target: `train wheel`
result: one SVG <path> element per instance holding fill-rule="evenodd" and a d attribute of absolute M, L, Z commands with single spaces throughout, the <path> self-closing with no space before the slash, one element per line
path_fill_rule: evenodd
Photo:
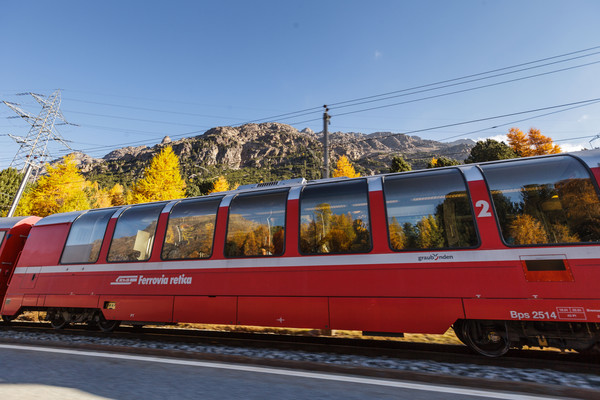
<path fill-rule="evenodd" d="M 452 327 L 454 331 L 455 335 L 462 343 L 467 344 L 463 335 L 464 324 L 465 320 L 457 320 L 453 325 Z"/>
<path fill-rule="evenodd" d="M 102 332 L 111 332 L 115 330 L 120 324 L 120 321 L 114 320 L 107 320 L 102 317 L 100 321 L 99 320 L 97 325 Z"/>
<path fill-rule="evenodd" d="M 498 357 L 503 355 L 510 349 L 510 342 L 508 339 L 507 325 L 500 323 L 485 322 L 473 320 L 467 320 L 462 322 L 462 331 L 461 335 L 465 344 L 474 351 L 483 355 L 490 357 Z"/>
<path fill-rule="evenodd" d="M 1 317 L 4 324 L 8 325 L 15 317 L 14 316 L 2 315 Z"/>
<path fill-rule="evenodd" d="M 62 329 L 69 325 L 69 321 L 66 320 L 62 314 L 63 313 L 56 313 L 50 321 L 51 326 L 55 329 Z"/>

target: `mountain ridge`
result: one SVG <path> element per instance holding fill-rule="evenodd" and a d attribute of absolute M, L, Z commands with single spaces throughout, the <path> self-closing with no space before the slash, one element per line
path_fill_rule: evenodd
<path fill-rule="evenodd" d="M 127 173 L 138 179 L 148 161 L 165 146 L 171 146 L 180 159 L 184 175 L 208 175 L 206 171 L 217 170 L 233 172 L 248 169 L 256 170 L 253 175 L 260 175 L 258 171 L 267 169 L 278 178 L 282 169 L 285 175 L 300 173 L 319 175 L 323 164 L 322 147 L 322 133 L 315 133 L 308 129 L 300 131 L 289 125 L 271 122 L 258 124 L 247 124 L 236 127 L 226 126 L 211 128 L 201 135 L 176 140 L 172 140 L 167 136 L 156 146 L 130 146 L 113 150 L 100 159 L 90 157 L 82 153 L 76 153 L 75 158 L 84 176 L 97 176 L 108 173 Z M 351 132 L 331 132 L 330 137 L 330 165 L 335 165 L 335 161 L 342 155 L 346 155 L 362 175 L 369 175 L 388 172 L 392 157 L 399 155 L 412 164 L 414 169 L 423 168 L 432 157 L 447 157 L 463 161 L 468 156 L 475 142 L 471 140 L 459 140 L 448 144 L 399 133 L 381 132 L 366 134 Z"/>

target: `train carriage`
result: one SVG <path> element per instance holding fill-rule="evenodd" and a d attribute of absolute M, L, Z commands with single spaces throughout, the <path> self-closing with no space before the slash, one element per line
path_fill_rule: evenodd
<path fill-rule="evenodd" d="M 57 329 L 71 322 L 95 323 L 105 330 L 114 329 L 120 321 L 131 324 L 187 322 L 305 328 L 359 330 L 369 334 L 420 333 L 444 333 L 452 324 L 459 338 L 476 351 L 492 357 L 522 345 L 549 346 L 586 350 L 600 341 L 600 269 L 600 202 L 598 196 L 600 151 L 588 151 L 349 179 L 344 178 L 307 182 L 302 179 L 244 186 L 232 191 L 195 198 L 51 215 L 34 224 L 14 271 L 0 313 L 9 320 L 25 310 L 43 310 Z"/>

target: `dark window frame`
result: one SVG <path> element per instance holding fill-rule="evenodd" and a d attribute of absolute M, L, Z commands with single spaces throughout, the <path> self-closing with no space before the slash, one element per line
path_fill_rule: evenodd
<path fill-rule="evenodd" d="M 448 168 L 444 168 L 421 171 L 417 171 L 406 173 L 389 174 L 382 177 L 382 188 L 384 207 L 386 231 L 387 231 L 388 248 L 394 252 L 418 252 L 447 251 L 475 249 L 480 247 L 482 243 L 478 223 L 475 212 L 475 209 L 467 180 L 462 170 L 456 167 L 452 167 Z M 476 239 L 476 243 L 472 246 L 460 247 L 419 248 L 400 249 L 396 249 L 392 246 L 386 193 L 385 186 L 385 182 L 386 178 L 400 179 L 402 177 L 412 177 L 423 174 L 435 175 L 445 171 L 456 171 L 463 182 L 467 198 L 471 211 L 471 215 Z"/>
<path fill-rule="evenodd" d="M 97 209 L 89 210 L 80 214 L 70 225 L 68 234 L 63 247 L 59 260 L 59 265 L 66 265 L 89 264 L 96 264 L 99 260 L 102 249 L 102 246 L 106 237 L 106 233 L 111 220 L 118 208 L 109 208 L 107 209 Z M 87 215 L 94 213 L 98 213 L 104 211 L 111 211 L 112 209 L 112 213 L 108 219 L 103 232 L 99 250 L 95 261 L 83 262 L 63 262 L 62 259 L 64 255 L 65 251 L 67 247 L 68 239 L 77 221 L 81 218 Z"/>
<path fill-rule="evenodd" d="M 226 259 L 262 258 L 266 258 L 281 257 L 285 255 L 286 251 L 287 223 L 288 207 L 290 188 L 282 188 L 276 189 L 244 192 L 234 195 L 229 202 L 227 209 L 227 219 L 225 229 L 225 233 L 223 245 L 223 257 Z M 255 197 L 271 194 L 275 194 L 278 193 L 285 193 L 284 209 L 283 211 L 284 219 L 283 232 L 284 230 L 283 239 L 282 254 L 264 255 L 251 255 L 231 256 L 226 254 L 227 250 L 227 241 L 229 230 L 229 224 L 232 213 L 231 212 L 231 207 L 235 200 L 241 197 Z"/>
<path fill-rule="evenodd" d="M 220 208 L 222 201 L 225 196 L 215 196 L 213 197 L 201 198 L 183 199 L 174 204 L 169 212 L 167 221 L 165 229 L 163 234 L 163 238 L 160 255 L 162 261 L 167 261 L 192 260 L 203 260 L 210 259 L 213 255 L 214 252 L 217 224 Z M 213 202 L 211 201 L 217 202 L 214 221 L 214 228 L 212 234 L 211 246 L 211 250 L 207 257 L 181 258 L 164 258 L 163 253 L 164 247 L 166 243 L 166 237 L 171 219 L 171 215 L 177 206 L 183 203 L 202 202 Z"/>
<path fill-rule="evenodd" d="M 365 254 L 371 253 L 374 247 L 373 238 L 372 211 L 371 210 L 370 193 L 369 184 L 367 178 L 359 178 L 355 179 L 342 180 L 335 182 L 320 182 L 303 186 L 299 194 L 298 203 L 298 228 L 297 239 L 298 237 L 297 245 L 299 254 L 303 256 L 319 256 L 342 255 Z M 303 252 L 301 248 L 302 213 L 302 203 L 304 191 L 308 188 L 310 188 L 322 186 L 330 186 L 356 183 L 357 182 L 364 182 L 366 197 L 366 208 L 368 216 L 369 232 L 369 239 L 370 245 L 368 250 L 357 252 L 340 252 L 318 253 L 311 253 Z"/>

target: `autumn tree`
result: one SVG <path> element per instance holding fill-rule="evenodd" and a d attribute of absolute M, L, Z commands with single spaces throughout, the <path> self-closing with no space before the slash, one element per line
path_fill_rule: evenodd
<path fill-rule="evenodd" d="M 108 190 L 108 196 L 110 200 L 111 206 L 116 206 L 125 205 L 126 203 L 126 198 L 125 191 L 123 186 L 117 183 L 112 187 L 112 188 Z"/>
<path fill-rule="evenodd" d="M 337 162 L 336 167 L 332 173 L 332 177 L 344 177 L 353 178 L 361 176 L 357 173 L 347 157 L 342 155 Z"/>
<path fill-rule="evenodd" d="M 438 248 L 443 247 L 444 244 L 443 231 L 435 217 L 433 215 L 429 215 L 424 217 L 417 223 L 418 233 L 417 246 L 422 249 L 429 248 Z"/>
<path fill-rule="evenodd" d="M 528 134 L 524 134 L 519 128 L 511 128 L 507 135 L 510 146 L 516 154 L 521 157 L 550 154 L 556 154 L 561 152 L 561 148 L 557 145 L 553 143 L 552 139 L 541 134 L 541 133 L 538 129 L 532 128 L 529 130 Z"/>
<path fill-rule="evenodd" d="M 404 160 L 404 158 L 400 155 L 392 157 L 392 160 L 390 169 L 390 173 L 400 172 L 411 171 L 412 169 L 411 164 Z"/>
<path fill-rule="evenodd" d="M 229 184 L 227 180 L 224 176 L 220 176 L 214 181 L 212 189 L 210 189 L 208 193 L 222 192 L 227 191 L 230 189 Z"/>
<path fill-rule="evenodd" d="M 475 146 L 471 150 L 470 154 L 465 160 L 465 164 L 507 159 L 516 158 L 517 156 L 516 152 L 509 146 L 503 142 L 499 142 L 492 139 L 488 139 L 484 141 L 478 141 Z"/>
<path fill-rule="evenodd" d="M 181 176 L 178 156 L 173 151 L 171 147 L 164 147 L 161 152 L 152 159 L 150 166 L 144 170 L 144 177 L 134 184 L 131 194 L 131 203 L 137 203 L 175 199 L 184 197 L 185 182 Z"/>
<path fill-rule="evenodd" d="M 98 182 L 92 182 L 86 189 L 86 191 L 91 208 L 101 208 L 110 207 L 111 205 L 110 197 L 108 191 L 104 189 L 99 186 Z"/>
<path fill-rule="evenodd" d="M 391 222 L 389 225 L 389 231 L 390 241 L 392 248 L 396 250 L 400 250 L 405 248 L 407 243 L 407 239 L 406 234 L 403 229 L 398 222 L 396 217 L 393 217 Z"/>
<path fill-rule="evenodd" d="M 457 160 L 445 157 L 441 157 L 437 158 L 433 157 L 427 166 L 427 168 L 437 168 L 456 165 L 460 165 L 460 162 Z"/>
<path fill-rule="evenodd" d="M 73 155 L 63 157 L 63 161 L 53 166 L 48 164 L 46 166 L 47 175 L 40 177 L 30 190 L 26 191 L 16 211 L 17 215 L 36 215 L 42 217 L 52 214 L 72 211 L 90 209 L 90 204 L 85 191 L 90 185 L 79 172 L 76 166 Z"/>
<path fill-rule="evenodd" d="M 535 218 L 527 214 L 523 214 L 516 217 L 509 226 L 509 234 L 515 245 L 524 245 L 531 244 L 548 243 L 548 235 L 541 222 L 540 222 Z"/>

